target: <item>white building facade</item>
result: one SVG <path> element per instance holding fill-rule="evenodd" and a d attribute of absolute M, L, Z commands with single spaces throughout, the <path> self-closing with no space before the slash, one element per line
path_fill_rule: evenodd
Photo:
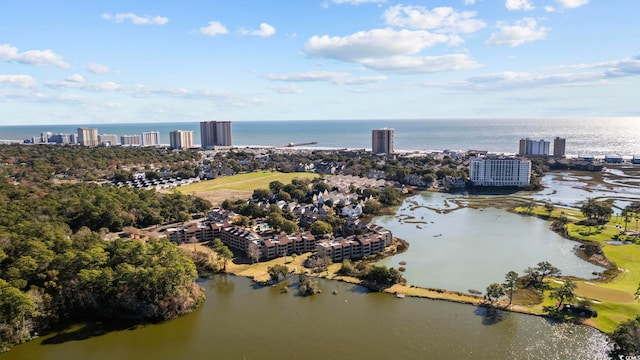
<path fill-rule="evenodd" d="M 156 146 L 160 145 L 160 136 L 159 132 L 155 131 L 152 131 L 148 132 L 142 132 L 141 135 L 141 145 L 144 146 Z"/>
<path fill-rule="evenodd" d="M 479 186 L 510 186 L 523 187 L 529 185 L 531 178 L 531 161 L 517 158 L 472 158 L 470 162 L 470 179 L 473 184 Z"/>

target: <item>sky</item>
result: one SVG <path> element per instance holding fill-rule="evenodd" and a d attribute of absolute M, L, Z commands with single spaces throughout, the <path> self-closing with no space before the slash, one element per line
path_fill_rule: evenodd
<path fill-rule="evenodd" d="M 623 117 L 640 116 L 640 27 L 636 18 L 640 11 L 639 0 L 404 0 L 198 0 L 168 1 L 0 0 L 0 125 L 91 124 L 161 122 L 193 122 L 209 120 L 302 120 L 383 119 Z"/>

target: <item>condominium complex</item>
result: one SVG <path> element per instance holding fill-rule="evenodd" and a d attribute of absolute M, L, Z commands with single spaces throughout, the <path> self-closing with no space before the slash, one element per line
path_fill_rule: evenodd
<path fill-rule="evenodd" d="M 121 136 L 121 145 L 124 146 L 140 146 L 141 144 L 141 139 L 140 135 L 125 135 Z"/>
<path fill-rule="evenodd" d="M 217 146 L 232 146 L 231 125 L 231 121 L 207 121 L 203 122 L 200 122 L 201 142 L 202 148 L 208 149 L 212 149 Z"/>
<path fill-rule="evenodd" d="M 394 149 L 394 129 L 384 128 L 382 129 L 376 129 L 372 130 L 372 154 L 389 154 L 393 153 Z"/>
<path fill-rule="evenodd" d="M 173 149 L 181 149 L 192 148 L 194 147 L 193 138 L 193 131 L 176 130 L 171 132 L 170 133 L 170 147 Z"/>
<path fill-rule="evenodd" d="M 549 156 L 549 151 L 550 143 L 549 141 L 541 140 L 537 141 L 527 138 L 524 139 L 520 139 L 519 146 L 519 153 L 517 153 L 521 156 Z"/>
<path fill-rule="evenodd" d="M 566 144 L 566 139 L 564 138 L 557 137 L 554 139 L 553 152 L 553 157 L 557 158 L 561 158 L 565 156 Z"/>
<path fill-rule="evenodd" d="M 118 140 L 118 136 L 115 134 L 99 134 L 98 137 L 98 141 L 99 145 L 106 146 L 114 146 L 119 144 Z"/>
<path fill-rule="evenodd" d="M 98 137 L 98 128 L 77 128 L 78 136 L 78 140 L 77 138 L 79 144 L 85 146 L 99 146 Z"/>
<path fill-rule="evenodd" d="M 160 136 L 159 132 L 155 131 L 152 131 L 148 132 L 142 132 L 141 135 L 141 145 L 144 146 L 156 146 L 160 145 Z"/>
<path fill-rule="evenodd" d="M 529 185 L 531 178 L 531 161 L 518 158 L 504 157 L 498 157 L 493 156 L 484 158 L 472 158 L 470 161 L 470 179 L 473 184 L 479 186 L 512 186 L 523 187 Z"/>

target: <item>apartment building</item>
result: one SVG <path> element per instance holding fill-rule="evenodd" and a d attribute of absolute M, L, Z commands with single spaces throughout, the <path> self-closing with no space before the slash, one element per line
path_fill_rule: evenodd
<path fill-rule="evenodd" d="M 393 153 L 394 149 L 394 129 L 384 128 L 382 129 L 378 129 L 372 130 L 372 154 L 389 154 Z"/>
<path fill-rule="evenodd" d="M 200 123 L 201 146 L 205 149 L 212 149 L 218 146 L 232 146 L 231 123 L 230 121 L 205 121 Z"/>
<path fill-rule="evenodd" d="M 176 130 L 171 132 L 170 133 L 170 147 L 173 149 L 185 149 L 194 147 L 193 138 L 193 131 L 188 130 Z"/>
<path fill-rule="evenodd" d="M 151 131 L 149 132 L 142 132 L 141 135 L 141 146 L 156 146 L 160 145 L 160 136 L 159 132 L 155 131 Z"/>
<path fill-rule="evenodd" d="M 85 146 L 99 146 L 98 135 L 98 128 L 78 128 L 77 130 L 78 136 L 77 140 L 80 145 Z"/>
<path fill-rule="evenodd" d="M 484 158 L 472 158 L 470 161 L 470 179 L 473 184 L 477 186 L 512 186 L 523 187 L 529 185 L 531 178 L 531 161 L 518 158 L 489 156 Z"/>

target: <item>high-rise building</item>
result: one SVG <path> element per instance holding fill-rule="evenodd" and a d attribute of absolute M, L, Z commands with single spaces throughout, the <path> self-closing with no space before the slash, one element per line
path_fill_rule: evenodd
<path fill-rule="evenodd" d="M 80 145 L 87 146 L 99 146 L 98 137 L 98 128 L 77 128 L 78 136 L 77 140 Z"/>
<path fill-rule="evenodd" d="M 519 156 L 548 156 L 549 152 L 550 142 L 543 140 L 536 141 L 528 138 L 520 139 L 519 144 Z"/>
<path fill-rule="evenodd" d="M 121 137 L 121 146 L 140 146 L 141 144 L 141 136 L 139 135 L 124 135 L 122 136 Z"/>
<path fill-rule="evenodd" d="M 511 186 L 524 187 L 530 183 L 531 175 L 531 161 L 515 158 L 500 158 L 493 156 L 494 157 L 475 158 L 470 159 L 470 179 L 473 184 L 479 186 Z"/>
<path fill-rule="evenodd" d="M 200 123 L 201 147 L 207 149 L 211 149 L 217 146 L 232 146 L 231 123 L 230 121 L 206 121 Z"/>
<path fill-rule="evenodd" d="M 372 154 L 389 154 L 393 153 L 394 149 L 394 129 L 384 128 L 382 129 L 376 129 L 372 130 Z"/>
<path fill-rule="evenodd" d="M 98 142 L 100 145 L 107 146 L 114 146 L 119 144 L 117 135 L 113 134 L 99 134 L 98 137 Z"/>
<path fill-rule="evenodd" d="M 187 130 L 189 131 L 183 130 L 177 130 L 170 132 L 170 145 L 172 149 L 183 149 L 190 148 L 194 147 L 193 140 L 193 131 Z"/>
<path fill-rule="evenodd" d="M 150 131 L 152 132 L 142 132 L 141 135 L 141 145 L 144 146 L 158 146 L 160 143 L 160 136 L 159 132 L 155 131 Z"/>
<path fill-rule="evenodd" d="M 564 138 L 557 137 L 554 139 L 553 156 L 556 158 L 561 158 L 565 156 L 566 144 L 566 139 Z"/>
<path fill-rule="evenodd" d="M 75 134 L 66 134 L 58 133 L 60 134 L 55 134 L 50 136 L 49 138 L 49 142 L 59 144 L 74 144 L 75 142 Z"/>

